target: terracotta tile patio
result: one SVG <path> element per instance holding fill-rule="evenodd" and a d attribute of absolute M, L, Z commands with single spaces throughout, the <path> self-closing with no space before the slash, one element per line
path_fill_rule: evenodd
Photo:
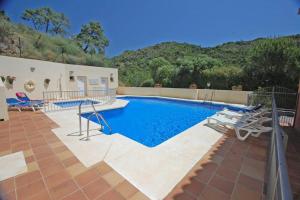
<path fill-rule="evenodd" d="M 3 200 L 9 199 L 26 200 L 45 200 L 49 199 L 56 200 L 77 200 L 107 199 L 112 200 L 124 199 L 139 200 L 148 199 L 147 197 L 115 171 L 103 162 L 97 164 L 89 168 L 84 167 L 80 162 L 56 136 L 50 130 L 58 126 L 48 118 L 41 112 L 24 112 L 9 112 L 10 120 L 6 122 L 0 122 L 0 156 L 19 151 L 23 151 L 25 156 L 28 169 L 27 173 L 0 182 L 0 193 Z M 238 141 L 232 133 L 228 133 L 223 136 L 205 156 L 205 157 L 198 162 L 165 199 L 231 199 L 254 200 L 263 198 L 262 190 L 263 190 L 264 175 L 266 156 L 266 147 L 268 142 L 268 138 L 265 134 L 259 138 L 252 138 L 244 142 Z"/>
<path fill-rule="evenodd" d="M 288 135 L 287 155 L 287 159 L 288 171 L 290 181 L 292 190 L 294 197 L 294 199 L 300 199 L 300 156 L 299 158 L 300 152 L 300 131 L 296 131 L 296 130 L 291 128 L 288 128 L 284 129 Z"/>
<path fill-rule="evenodd" d="M 0 182 L 0 200 L 46 200 L 50 199 L 55 200 L 79 200 L 130 199 L 147 199 L 147 197 L 140 192 L 120 175 L 103 162 L 89 168 L 84 167 L 80 162 L 56 136 L 50 130 L 58 126 L 49 119 L 41 112 L 9 112 L 10 120 L 5 122 L 0 122 L 0 156 L 19 151 L 23 151 L 29 172 Z"/>
<path fill-rule="evenodd" d="M 166 199 L 181 199 L 190 200 L 194 199 L 217 200 L 217 199 L 224 200 L 228 199 L 235 200 L 260 200 L 264 198 L 263 192 L 265 167 L 267 146 L 269 139 L 268 135 L 263 135 L 258 138 L 250 138 L 243 142 L 236 139 L 233 133 L 226 133 L 213 147 L 193 168 L 177 186 L 173 190 L 167 197 Z"/>

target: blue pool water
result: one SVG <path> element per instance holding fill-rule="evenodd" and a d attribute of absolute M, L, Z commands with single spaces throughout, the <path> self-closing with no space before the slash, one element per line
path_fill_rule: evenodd
<path fill-rule="evenodd" d="M 89 100 L 75 100 L 73 101 L 67 101 L 55 102 L 54 104 L 58 106 L 63 108 L 67 108 L 76 106 L 80 106 L 79 105 L 82 101 L 82 105 L 88 105 L 92 103 L 97 104 L 100 102 Z"/>
<path fill-rule="evenodd" d="M 159 98 L 137 97 L 123 97 L 119 99 L 123 99 L 129 101 L 128 105 L 125 108 L 103 111 L 101 113 L 107 121 L 112 129 L 112 133 L 119 133 L 148 147 L 154 147 L 169 139 L 203 120 L 221 110 L 226 106 L 220 105 L 203 103 Z M 232 110 L 240 110 L 237 107 L 227 106 L 226 107 Z M 104 128 L 104 133 L 109 134 L 108 128 Z M 96 117 L 92 117 L 91 120 L 97 123 Z M 86 113 L 81 116 L 86 117 L 90 115 L 90 113 Z"/>

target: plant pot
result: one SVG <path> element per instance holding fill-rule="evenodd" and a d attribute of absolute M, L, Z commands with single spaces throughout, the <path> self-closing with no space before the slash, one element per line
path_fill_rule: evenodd
<path fill-rule="evenodd" d="M 12 76 L 8 76 L 7 75 L 6 80 L 10 85 L 13 85 L 13 83 L 16 79 L 16 77 Z"/>
<path fill-rule="evenodd" d="M 197 84 L 193 83 L 191 84 L 190 84 L 189 88 L 192 89 L 197 89 Z"/>
<path fill-rule="evenodd" d="M 3 83 L 4 83 L 6 79 L 5 78 L 4 76 L 1 76 L 1 79 Z"/>
<path fill-rule="evenodd" d="M 44 88 L 47 89 L 50 83 L 50 79 L 48 78 L 47 77 L 44 81 Z"/>

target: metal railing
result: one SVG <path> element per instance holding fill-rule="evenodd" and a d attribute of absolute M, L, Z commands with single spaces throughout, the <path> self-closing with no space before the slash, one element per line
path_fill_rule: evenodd
<path fill-rule="evenodd" d="M 204 103 L 211 103 L 212 105 L 213 98 L 215 95 L 215 90 L 212 90 L 210 93 L 210 94 L 209 93 L 209 90 L 207 90 L 203 100 Z M 209 99 L 209 95 L 211 96 L 210 97 L 210 101 Z"/>
<path fill-rule="evenodd" d="M 213 98 L 215 95 L 215 90 L 213 90 L 211 94 L 210 102 L 212 105 Z"/>
<path fill-rule="evenodd" d="M 44 111 L 48 112 L 51 111 L 55 111 L 69 109 L 76 109 L 81 102 L 82 106 L 86 106 L 92 103 L 99 105 L 110 103 L 114 102 L 116 97 L 116 89 L 103 89 L 102 90 L 98 90 L 76 91 L 44 91 L 43 94 L 43 100 L 45 103 L 44 107 Z"/>
<path fill-rule="evenodd" d="M 272 108 L 272 102 L 273 96 L 276 101 L 276 104 L 279 117 L 279 122 L 280 126 L 284 126 L 293 127 L 296 110 L 296 106 L 295 108 L 297 97 L 297 93 L 285 92 L 256 91 L 248 95 L 248 105 L 256 105 L 261 104 L 265 107 L 270 108 Z"/>
<path fill-rule="evenodd" d="M 95 108 L 94 103 L 89 104 L 92 106 L 93 110 L 93 112 L 88 116 L 87 117 L 87 124 L 86 137 L 80 138 L 80 140 L 89 141 L 90 139 L 90 133 L 89 135 L 90 130 L 89 126 L 90 124 L 90 120 L 92 116 L 94 116 L 96 117 L 98 122 L 100 126 L 100 128 L 101 132 L 104 128 L 104 126 L 105 125 L 109 130 L 111 134 L 112 130 L 110 126 L 109 126 L 107 121 L 105 119 L 101 113 L 97 112 Z M 82 118 L 81 114 L 82 114 L 81 110 L 82 104 L 81 102 L 78 107 L 79 113 L 78 112 L 79 118 L 79 136 L 83 135 L 81 118 Z M 102 121 L 104 124 L 104 125 L 102 124 Z"/>
<path fill-rule="evenodd" d="M 272 104 L 272 98 L 273 94 L 276 100 L 278 109 L 279 108 L 288 109 L 295 109 L 295 103 L 297 99 L 297 93 L 290 93 L 278 92 L 274 92 L 254 91 L 254 92 L 248 95 L 248 104 L 254 105 L 255 104 L 259 104 L 259 103 L 271 108 Z"/>
<path fill-rule="evenodd" d="M 289 180 L 286 161 L 285 155 L 285 151 L 287 143 L 287 136 L 280 126 L 279 123 L 279 117 L 277 108 L 276 103 L 275 96 L 273 93 L 272 98 L 272 123 L 273 129 L 269 146 L 268 151 L 268 158 L 266 168 L 266 184 L 265 191 L 267 200 L 291 200 L 293 199 Z"/>

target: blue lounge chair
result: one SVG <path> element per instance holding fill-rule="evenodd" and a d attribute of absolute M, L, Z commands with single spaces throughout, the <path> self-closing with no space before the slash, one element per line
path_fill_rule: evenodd
<path fill-rule="evenodd" d="M 34 105 L 29 102 L 22 102 L 17 99 L 13 98 L 7 98 L 6 101 L 8 105 L 9 108 L 17 108 L 20 113 L 21 111 L 21 109 L 24 108 L 29 108 L 33 110 L 34 112 L 35 110 L 35 109 Z"/>
<path fill-rule="evenodd" d="M 17 92 L 16 95 L 19 101 L 24 102 L 30 103 L 37 107 L 39 107 L 43 106 L 44 102 L 41 100 L 32 100 L 23 92 Z"/>

